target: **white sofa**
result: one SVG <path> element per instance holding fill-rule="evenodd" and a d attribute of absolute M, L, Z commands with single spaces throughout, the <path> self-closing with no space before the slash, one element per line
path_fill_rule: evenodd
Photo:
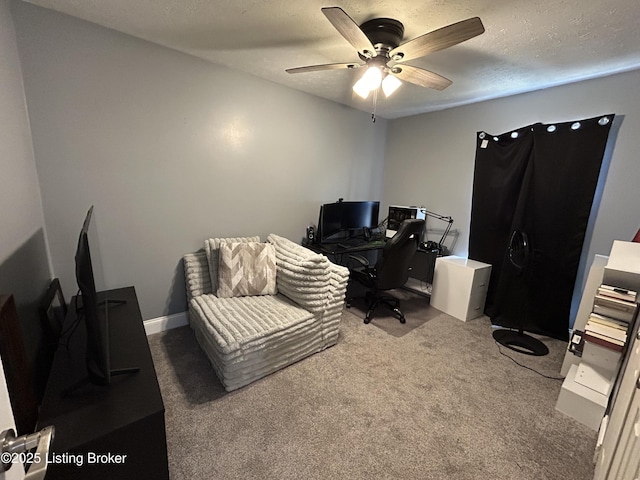
<path fill-rule="evenodd" d="M 184 263 L 190 323 L 199 344 L 208 357 L 218 377 L 227 391 L 235 390 L 308 356 L 336 344 L 349 274 L 348 269 L 331 263 L 325 256 L 313 252 L 285 238 L 272 234 L 266 240 L 275 246 L 277 294 L 220 298 L 216 296 L 215 275 L 210 275 L 210 267 L 216 269 L 217 249 L 211 246 L 208 259 L 205 249 L 184 256 Z M 260 242 L 258 237 L 216 239 L 211 245 L 227 242 Z"/>

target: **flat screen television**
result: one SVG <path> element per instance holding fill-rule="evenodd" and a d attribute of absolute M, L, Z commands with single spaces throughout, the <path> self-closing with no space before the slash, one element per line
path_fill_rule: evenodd
<path fill-rule="evenodd" d="M 77 314 L 83 318 L 86 330 L 86 363 L 88 376 L 87 380 L 93 384 L 100 385 L 107 385 L 111 383 L 111 377 L 115 375 L 138 372 L 139 368 L 131 368 L 116 370 L 111 368 L 109 337 L 109 307 L 124 303 L 123 301 L 111 299 L 99 302 L 97 293 L 94 267 L 91 257 L 89 235 L 93 210 L 93 206 L 91 206 L 86 216 L 80 233 L 75 257 L 76 269 L 76 279 L 80 293 L 78 297 L 82 301 Z"/>
<path fill-rule="evenodd" d="M 105 385 L 110 383 L 110 363 L 108 317 L 107 312 L 101 312 L 98 301 L 89 243 L 89 229 L 91 222 L 93 210 L 93 206 L 91 206 L 86 216 L 80 233 L 75 257 L 76 269 L 76 277 L 82 305 L 79 311 L 84 320 L 87 338 L 86 361 L 89 381 L 94 384 Z M 102 305 L 106 309 L 108 304 Z"/>
<path fill-rule="evenodd" d="M 318 241 L 321 243 L 337 242 L 349 236 L 354 232 L 375 228 L 378 224 L 379 210 L 379 201 L 340 201 L 333 203 L 325 204 L 321 206 L 318 224 Z"/>

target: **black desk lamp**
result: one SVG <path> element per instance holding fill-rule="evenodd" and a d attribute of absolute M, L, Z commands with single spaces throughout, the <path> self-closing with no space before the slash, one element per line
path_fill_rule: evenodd
<path fill-rule="evenodd" d="M 449 234 L 453 223 L 453 220 L 451 216 L 444 216 L 427 210 L 423 208 L 419 210 L 427 216 L 435 218 L 444 221 L 448 223 L 440 240 L 437 245 L 429 245 L 430 242 L 427 242 L 427 249 L 433 248 L 438 250 L 439 254 L 443 252 L 443 245 L 444 241 Z"/>

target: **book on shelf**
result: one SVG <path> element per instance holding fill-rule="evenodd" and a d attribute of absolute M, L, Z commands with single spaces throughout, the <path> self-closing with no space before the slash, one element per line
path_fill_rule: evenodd
<path fill-rule="evenodd" d="M 593 312 L 616 320 L 620 320 L 626 322 L 631 322 L 635 315 L 637 308 L 637 303 L 629 302 L 602 295 L 596 294 L 594 301 Z"/>
<path fill-rule="evenodd" d="M 618 299 L 630 302 L 635 303 L 637 298 L 637 292 L 632 290 L 614 286 L 610 285 L 603 284 L 598 288 L 597 293 L 604 296 Z"/>
<path fill-rule="evenodd" d="M 595 313 L 592 312 L 589 317 L 588 321 L 608 326 L 608 327 L 620 329 L 625 331 L 629 328 L 629 323 L 611 318 L 606 316 Z"/>
<path fill-rule="evenodd" d="M 618 352 L 622 351 L 624 346 L 624 342 L 599 334 L 595 332 L 585 331 L 584 336 L 585 342 L 590 342 L 610 349 Z"/>
<path fill-rule="evenodd" d="M 627 338 L 627 333 L 626 329 L 622 329 L 606 325 L 589 320 L 585 327 L 585 333 L 594 333 L 610 338 L 619 342 L 625 343 Z"/>

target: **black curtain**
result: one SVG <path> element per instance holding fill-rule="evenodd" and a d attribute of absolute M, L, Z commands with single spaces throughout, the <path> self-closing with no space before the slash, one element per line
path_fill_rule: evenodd
<path fill-rule="evenodd" d="M 563 340 L 568 340 L 571 301 L 585 234 L 609 132 L 614 114 L 594 118 L 550 125 L 536 124 L 496 136 L 479 131 L 477 138 L 469 245 L 469 257 L 493 265 L 485 311 L 494 324 L 546 335 Z M 525 231 L 531 247 L 530 265 L 526 271 L 519 271 L 508 261 L 508 243 L 513 230 Z"/>

